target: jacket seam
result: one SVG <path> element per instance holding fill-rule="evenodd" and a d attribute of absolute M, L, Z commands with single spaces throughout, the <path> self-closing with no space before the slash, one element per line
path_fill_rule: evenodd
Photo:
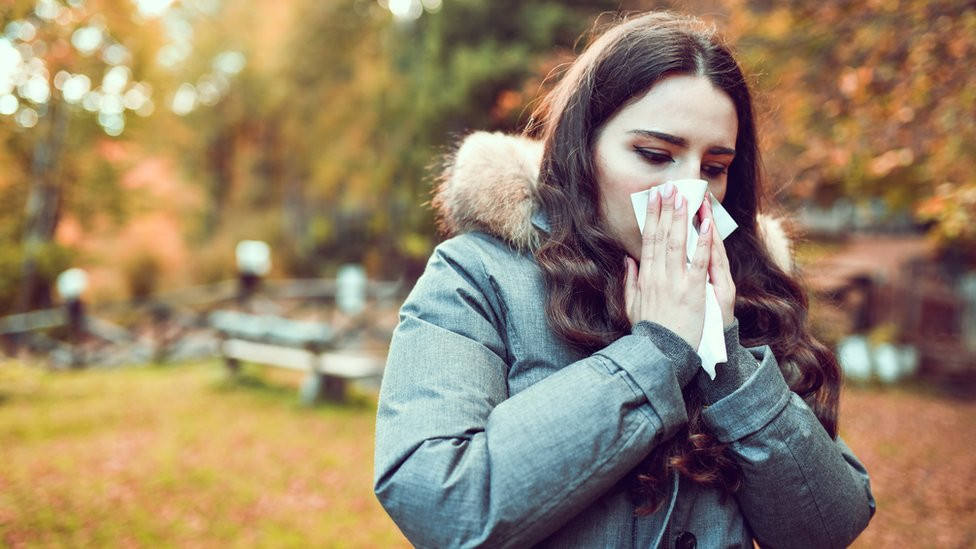
<path fill-rule="evenodd" d="M 617 369 L 613 376 L 621 374 L 621 378 L 624 383 L 631 391 L 638 402 L 637 410 L 651 422 L 658 421 L 664 427 L 664 420 L 657 413 L 651 404 L 646 394 L 629 371 L 618 364 L 608 357 L 601 355 L 593 355 L 598 357 L 603 361 L 614 365 Z"/>
<path fill-rule="evenodd" d="M 511 362 L 512 354 L 510 347 L 511 339 L 508 332 L 508 311 L 504 301 L 499 294 L 498 287 L 495 282 L 493 277 L 489 275 L 488 270 L 485 264 L 483 254 L 477 253 L 477 257 L 481 272 L 491 289 L 493 297 L 489 302 L 493 309 L 496 305 L 500 310 L 493 310 L 494 315 L 501 326 L 494 326 L 500 337 L 504 333 L 506 356 L 503 361 L 506 365 L 507 369 L 511 369 Z M 483 235 L 492 238 L 496 238 L 487 233 L 474 233 Z M 480 285 L 475 285 L 483 292 L 485 291 Z M 508 372 L 506 370 L 506 380 L 508 376 Z"/>
<path fill-rule="evenodd" d="M 835 547 L 834 542 L 831 535 L 831 531 L 827 524 L 822 511 L 820 503 L 815 495 L 815 491 L 811 489 L 810 484 L 800 462 L 796 457 L 790 444 L 784 442 L 783 446 L 785 446 L 802 479 L 803 485 L 807 487 L 817 512 L 817 516 L 819 519 L 824 532 L 827 538 L 829 547 Z M 779 438 L 785 442 L 788 438 L 787 434 L 781 430 L 781 426 L 777 423 L 771 422 L 772 426 Z"/>
<path fill-rule="evenodd" d="M 613 374 L 621 373 L 623 382 L 630 388 L 639 403 L 637 409 L 651 421 L 656 421 L 660 423 L 660 428 L 664 428 L 666 423 L 664 418 L 656 409 L 651 401 L 650 397 L 628 368 L 619 363 L 611 357 L 606 355 L 603 350 L 591 356 L 599 359 L 607 365 L 612 365 L 616 370 Z M 662 353 L 666 360 L 668 358 Z M 611 370 L 608 366 L 607 370 Z"/>
<path fill-rule="evenodd" d="M 757 391 L 755 387 L 756 376 L 770 376 L 764 370 L 770 367 L 761 363 L 759 367 L 751 376 L 749 380 L 726 397 L 711 405 L 705 417 L 705 421 L 713 430 L 720 441 L 729 443 L 733 443 L 755 434 L 770 425 L 783 411 L 788 405 L 793 393 L 784 382 L 782 395 L 778 396 L 773 404 L 767 407 L 760 407 L 756 405 L 750 405 L 754 413 L 747 421 L 740 424 L 726 425 L 716 417 L 712 417 L 716 408 L 729 405 L 721 403 L 727 399 Z M 766 398 L 757 396 L 749 400 L 753 401 L 756 398 Z M 777 364 L 775 370 L 779 371 Z"/>

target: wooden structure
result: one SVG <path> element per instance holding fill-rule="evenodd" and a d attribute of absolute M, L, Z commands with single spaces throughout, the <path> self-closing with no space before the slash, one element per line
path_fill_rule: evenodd
<path fill-rule="evenodd" d="M 338 344 L 342 335 L 324 323 L 294 320 L 267 315 L 259 315 L 227 310 L 210 313 L 209 323 L 220 335 L 219 350 L 231 372 L 237 373 L 241 362 L 252 362 L 300 371 L 307 374 L 300 391 L 302 402 L 311 403 L 321 400 L 342 401 L 345 397 L 348 380 L 381 378 L 384 365 L 382 359 L 359 352 L 339 351 Z"/>
<path fill-rule="evenodd" d="M 976 283 L 973 274 L 951 277 L 946 265 L 938 262 L 932 242 L 921 235 L 899 235 L 895 236 L 859 235 L 849 239 L 842 248 L 806 268 L 805 281 L 814 292 L 845 313 L 845 332 L 856 334 L 868 334 L 880 328 L 888 327 L 895 342 L 912 346 L 918 351 L 919 373 L 941 379 L 976 379 Z"/>

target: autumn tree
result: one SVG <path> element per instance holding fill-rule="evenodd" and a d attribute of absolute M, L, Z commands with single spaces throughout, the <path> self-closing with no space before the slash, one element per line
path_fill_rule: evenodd
<path fill-rule="evenodd" d="M 573 47 L 579 34 L 602 9 L 612 9 L 616 3 L 534 1 L 388 2 L 386 10 L 378 10 L 375 2 L 351 1 L 307 7 L 291 51 L 288 81 L 300 85 L 290 103 L 293 125 L 300 127 L 303 140 L 290 150 L 308 150 L 305 180 L 308 211 L 303 216 L 312 257 L 365 261 L 386 276 L 403 274 L 405 263 L 419 270 L 435 238 L 430 212 L 421 206 L 430 198 L 432 164 L 463 134 L 478 129 L 517 131 L 526 120 L 525 112 L 554 56 Z"/>
<path fill-rule="evenodd" d="M 66 265 L 68 252 L 52 241 L 60 218 L 66 210 L 119 210 L 120 193 L 114 191 L 111 161 L 92 154 L 92 142 L 121 135 L 134 114 L 147 115 L 153 110 L 152 88 L 141 80 L 151 33 L 145 33 L 137 43 L 126 39 L 136 32 L 130 3 L 120 0 L 97 2 L 42 0 L 35 2 L 15 2 L 0 8 L 3 33 L 0 37 L 0 134 L 9 161 L 0 182 L 5 214 L 0 228 L 8 242 L 20 242 L 5 247 L 0 261 L 0 307 L 24 310 L 49 304 L 49 282 Z"/>
<path fill-rule="evenodd" d="M 375 276 L 398 276 L 421 267 L 435 238 L 431 213 L 421 205 L 429 199 L 431 165 L 461 134 L 478 129 L 517 131 L 543 77 L 602 9 L 613 8 L 612 2 L 468 2 L 341 0 L 326 2 L 297 0 L 269 7 L 243 2 L 225 2 L 217 21 L 231 22 L 222 27 L 203 20 L 197 26 L 222 44 L 234 43 L 248 60 L 238 84 L 210 110 L 185 115 L 187 126 L 196 128 L 182 148 L 203 181 L 221 181 L 223 212 L 209 233 L 270 240 L 285 273 L 312 277 L 346 261 L 364 261 Z M 272 23 L 279 30 L 272 36 L 266 30 Z M 195 45 L 196 56 L 207 50 Z"/>

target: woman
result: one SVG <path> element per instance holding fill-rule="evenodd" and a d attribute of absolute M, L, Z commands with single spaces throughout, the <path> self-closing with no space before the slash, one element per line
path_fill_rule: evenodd
<path fill-rule="evenodd" d="M 375 491 L 404 534 L 417 546 L 726 547 L 843 547 L 864 529 L 875 509 L 866 471 L 836 434 L 839 375 L 835 359 L 808 331 L 804 293 L 789 275 L 788 249 L 775 225 L 760 215 L 759 158 L 749 90 L 729 50 L 699 20 L 654 13 L 618 22 L 592 43 L 540 105 L 526 137 L 474 134 L 461 145 L 434 200 L 447 230 L 457 235 L 438 246 L 401 312 L 381 390 L 377 422 Z M 713 292 L 721 313 L 727 356 L 712 380 L 696 354 L 705 323 L 706 292 Z M 672 181 L 701 178 L 739 226 L 725 242 L 717 236 L 709 200 L 693 211 Z M 643 233 L 639 230 L 629 195 L 651 187 Z M 690 263 L 684 255 L 690 217 L 700 235 Z"/>

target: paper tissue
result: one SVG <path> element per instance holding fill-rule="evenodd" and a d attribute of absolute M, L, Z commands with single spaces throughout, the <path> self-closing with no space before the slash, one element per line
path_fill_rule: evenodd
<path fill-rule="evenodd" d="M 737 224 L 714 196 L 707 192 L 708 185 L 705 180 L 685 179 L 671 182 L 687 201 L 688 221 L 688 235 L 686 249 L 686 259 L 690 262 L 696 248 L 699 235 L 693 224 L 695 215 L 706 195 L 710 201 L 714 225 L 718 234 L 723 240 L 737 228 Z M 715 379 L 715 367 L 717 363 L 728 361 L 724 340 L 723 322 L 713 285 L 706 281 L 706 293 L 704 323 L 702 337 L 697 353 L 701 359 L 703 369 L 707 372 L 711 379 Z M 639 229 L 643 232 L 650 189 L 630 195 Z"/>

